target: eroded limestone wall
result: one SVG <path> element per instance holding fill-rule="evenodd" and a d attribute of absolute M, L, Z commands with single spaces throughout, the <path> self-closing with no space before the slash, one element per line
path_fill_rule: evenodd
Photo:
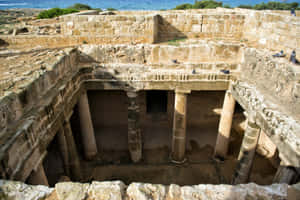
<path fill-rule="evenodd" d="M 7 178 L 25 181 L 33 169 L 37 167 L 42 161 L 45 155 L 47 147 L 55 135 L 67 113 L 70 113 L 77 99 L 75 96 L 80 88 L 80 76 L 74 76 L 79 70 L 76 65 L 77 59 L 77 52 L 73 49 L 68 49 L 64 56 L 57 58 L 56 62 L 52 63 L 48 63 L 46 71 L 39 76 L 32 79 L 32 81 L 22 86 L 20 92 L 16 93 L 13 92 L 0 99 L 0 110 L 2 114 L 0 119 L 1 135 L 1 175 Z"/>
<path fill-rule="evenodd" d="M 189 44 L 177 46 L 163 45 L 156 46 L 152 46 L 151 53 L 149 56 L 148 62 L 152 64 L 169 64 L 174 58 L 180 63 L 201 63 L 205 62 L 234 64 L 238 63 L 241 56 L 240 46 L 233 44 L 216 43 L 210 42 L 212 43 L 206 43 L 202 42 L 197 44 Z"/>
<path fill-rule="evenodd" d="M 299 94 L 299 67 L 289 62 L 284 58 L 274 58 L 270 52 L 265 50 L 259 50 L 251 48 L 245 48 L 244 61 L 241 65 L 241 75 L 238 79 L 240 81 L 233 83 L 233 93 L 236 99 L 244 108 L 248 112 L 254 112 L 256 116 L 256 122 L 277 147 L 279 151 L 279 155 L 284 164 L 299 167 L 299 128 L 299 121 L 300 117 L 299 112 L 300 107 Z"/>
<path fill-rule="evenodd" d="M 228 39 L 239 40 L 243 32 L 244 19 L 244 15 L 233 13 L 235 14 L 227 13 L 228 14 L 220 13 L 213 14 L 183 13 L 168 13 L 160 15 L 158 22 L 158 29 L 159 41 L 165 41 L 178 38 L 186 37 L 190 38 L 209 39 Z"/>
<path fill-rule="evenodd" d="M 157 24 L 157 16 L 153 15 L 142 16 L 136 15 L 129 16 L 113 15 L 70 15 L 62 18 L 62 34 L 66 35 L 95 37 L 100 36 L 106 39 L 107 43 L 112 42 L 115 40 L 121 41 L 126 40 L 138 43 L 154 43 L 155 32 Z"/>
<path fill-rule="evenodd" d="M 6 36 L 0 37 L 5 41 L 13 48 L 19 47 L 24 48 L 40 46 L 54 47 L 57 46 L 68 46 L 82 44 L 128 44 L 165 42 L 172 39 L 176 39 L 184 37 L 198 39 L 221 41 L 219 40 L 242 42 L 252 47 L 261 48 L 267 48 L 276 51 L 283 50 L 290 54 L 294 48 L 300 56 L 299 44 L 300 40 L 300 26 L 299 17 L 289 16 L 285 11 L 258 11 L 242 9 L 225 9 L 219 8 L 217 9 L 175 11 L 126 11 L 116 12 L 116 15 L 84 15 L 72 14 L 61 18 L 61 34 L 52 35 L 48 36 L 44 35 L 28 35 Z"/>
<path fill-rule="evenodd" d="M 250 46 L 258 48 L 265 48 L 276 51 L 284 50 L 289 56 L 292 50 L 296 50 L 299 57 L 300 53 L 300 22 L 299 17 L 290 16 L 286 15 L 279 14 L 268 11 L 261 11 L 241 10 L 246 14 L 243 38 Z"/>
<path fill-rule="evenodd" d="M 141 64 L 160 65 L 161 68 L 167 67 L 164 65 L 173 64 L 172 60 L 176 60 L 179 64 L 189 64 L 212 63 L 216 66 L 206 66 L 210 69 L 209 67 L 214 67 L 218 68 L 217 64 L 235 65 L 231 67 L 237 69 L 237 65 L 242 57 L 242 50 L 240 46 L 235 44 L 225 44 L 221 42 L 217 43 L 211 42 L 208 43 L 202 42 L 197 44 L 175 46 L 171 45 L 96 45 L 84 45 L 80 48 L 82 59 L 92 60 L 104 63 L 124 63 Z"/>
<path fill-rule="evenodd" d="M 298 66 L 286 61 L 286 59 L 274 58 L 266 51 L 260 51 L 255 49 L 249 48 L 251 49 L 245 49 L 244 57 L 245 61 L 241 66 L 241 79 L 248 82 L 252 84 L 264 93 L 266 98 L 268 98 L 271 102 L 275 102 L 280 105 L 279 109 L 286 111 L 290 114 L 299 119 L 300 101 L 300 87 L 299 83 L 300 79 L 300 71 Z"/>
<path fill-rule="evenodd" d="M 295 199 L 299 193 L 299 189 L 297 189 L 297 185 L 293 186 L 289 186 L 285 184 L 276 184 L 268 186 L 259 186 L 253 183 L 242 185 L 230 186 L 232 185 L 210 185 L 180 186 L 173 184 L 168 186 L 142 183 L 133 183 L 127 186 L 121 181 L 107 182 L 95 182 L 83 184 L 68 182 L 57 183 L 54 188 L 50 188 L 43 186 L 32 186 L 17 182 L 1 181 L 0 184 L 1 189 L 0 196 L 5 199 L 26 200 L 34 200 L 38 198 L 43 198 L 47 200 L 69 200 L 73 199 L 80 200 L 104 200 L 108 199 L 121 200 L 131 199 L 129 200 L 200 200 L 204 199 L 211 200 L 229 200 L 268 199 L 279 200 L 283 200 L 288 198 Z"/>

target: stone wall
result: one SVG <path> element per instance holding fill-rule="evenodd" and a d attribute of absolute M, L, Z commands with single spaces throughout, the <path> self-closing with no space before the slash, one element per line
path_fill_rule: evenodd
<path fill-rule="evenodd" d="M 68 47 L 72 47 L 76 45 L 89 44 L 126 44 L 145 43 L 149 43 L 145 41 L 144 42 L 144 38 L 141 39 L 133 37 L 111 37 L 109 38 L 104 36 L 104 37 L 100 35 L 96 35 L 92 37 L 85 35 L 86 36 L 58 35 L 45 36 L 25 35 L 18 35 L 16 36 L 1 36 L 1 39 L 8 43 L 10 48 L 19 50 L 20 49 L 24 50 L 25 49 L 30 49 L 28 50 L 34 49 L 49 48 Z"/>
<path fill-rule="evenodd" d="M 37 77 L 32 79 L 29 83 L 23 85 L 18 93 L 12 92 L 0 99 L 0 111 L 5 114 L 0 116 L 1 142 L 1 158 L 2 177 L 12 179 L 25 181 L 33 169 L 43 160 L 47 147 L 55 135 L 66 114 L 71 112 L 76 101 L 75 95 L 80 88 L 80 79 L 72 77 L 78 72 L 77 64 L 77 52 L 73 49 L 67 49 L 65 55 L 56 59 L 54 63 L 48 63 L 47 69 L 44 73 Z"/>
<path fill-rule="evenodd" d="M 239 45 L 222 43 L 223 42 L 215 42 L 217 43 L 211 42 L 206 43 L 200 42 L 196 44 L 184 44 L 179 46 L 163 45 L 156 46 L 152 46 L 150 54 L 146 62 L 153 64 L 168 64 L 172 63 L 172 60 L 176 59 L 180 63 L 190 64 L 203 63 L 221 63 L 234 64 L 239 63 L 241 56 L 242 51 Z"/>
<path fill-rule="evenodd" d="M 5 41 L 11 45 L 11 47 L 17 46 L 23 48 L 42 46 L 52 47 L 63 46 L 68 46 L 82 44 L 128 44 L 164 42 L 169 40 L 181 38 L 189 38 L 219 41 L 232 41 L 245 43 L 249 46 L 257 48 L 266 48 L 276 51 L 283 50 L 290 54 L 294 48 L 300 56 L 299 44 L 300 40 L 300 25 L 298 17 L 289 16 L 283 11 L 258 11 L 242 9 L 219 9 L 192 10 L 178 11 L 124 11 L 116 12 L 116 15 L 82 15 L 74 14 L 61 17 L 61 22 L 56 25 L 61 26 L 61 34 L 51 35 L 28 35 L 6 36 L 0 37 Z"/>
<path fill-rule="evenodd" d="M 68 182 L 57 183 L 54 188 L 50 188 L 43 186 L 31 186 L 19 182 L 1 181 L 0 184 L 1 191 L 0 196 L 5 199 L 26 200 L 34 200 L 42 198 L 46 200 L 69 200 L 73 199 L 80 200 L 105 200 L 109 199 L 120 200 L 124 200 L 128 199 L 133 200 L 200 200 L 204 199 L 209 200 L 238 200 L 261 199 L 272 199 L 274 200 L 295 199 L 299 193 L 298 185 L 290 186 L 283 184 L 275 184 L 268 186 L 259 186 L 253 183 L 242 185 L 238 185 L 234 186 L 230 185 L 209 185 L 181 186 L 173 184 L 168 186 L 142 183 L 133 183 L 127 186 L 121 181 L 107 182 L 95 182 L 83 184 Z"/>
<path fill-rule="evenodd" d="M 217 92 L 215 91 L 196 91 L 198 92 L 193 92 L 187 96 L 187 127 L 193 128 L 197 127 L 196 130 L 202 130 L 206 128 L 209 129 L 211 128 L 211 132 L 217 132 L 215 131 L 218 126 L 219 121 L 220 117 L 220 111 L 222 108 L 224 97 L 224 92 L 222 91 Z"/>
<path fill-rule="evenodd" d="M 250 83 L 256 86 L 256 88 L 263 92 L 270 101 L 282 106 L 277 109 L 283 110 L 294 117 L 299 119 L 299 115 L 300 105 L 300 89 L 299 85 L 300 77 L 300 71 L 298 66 L 292 64 L 285 59 L 277 58 L 272 57 L 269 52 L 265 51 L 261 51 L 254 49 L 246 49 L 244 57 L 245 57 L 245 62 L 241 66 L 241 79 Z"/>
<path fill-rule="evenodd" d="M 167 13 L 160 16 L 158 22 L 158 29 L 159 41 L 165 41 L 180 38 L 188 37 L 188 38 L 211 39 L 220 39 L 218 40 L 226 39 L 239 40 L 242 35 L 243 31 L 244 19 L 244 15 L 238 14 L 225 14 L 221 13 L 211 14 L 172 13 L 171 13 Z"/>
<path fill-rule="evenodd" d="M 245 22 L 243 38 L 250 46 L 258 48 L 265 48 L 276 51 L 284 50 L 289 56 L 292 50 L 296 50 L 299 57 L 300 53 L 300 24 L 299 17 L 290 16 L 268 12 L 260 11 L 242 10 L 246 14 L 247 12 L 247 17 L 245 18 Z"/>
<path fill-rule="evenodd" d="M 177 64 L 206 64 L 210 63 L 215 65 L 216 68 L 221 67 L 216 65 L 221 64 L 234 65 L 236 70 L 237 64 L 241 61 L 242 55 L 242 49 L 240 45 L 232 44 L 225 44 L 221 42 L 210 42 L 208 43 L 202 42 L 195 44 L 184 44 L 179 46 L 167 45 L 96 45 L 82 45 L 80 49 L 84 58 L 104 63 L 123 63 L 157 65 L 161 68 L 163 68 L 173 64 L 172 60 L 177 60 Z"/>
<path fill-rule="evenodd" d="M 153 43 L 155 39 L 155 32 L 157 24 L 157 16 L 155 15 L 140 16 L 112 15 L 70 15 L 62 18 L 63 23 L 61 29 L 63 35 L 84 36 L 92 37 L 99 36 L 103 37 L 110 41 L 117 40 L 129 40 L 136 43 Z"/>

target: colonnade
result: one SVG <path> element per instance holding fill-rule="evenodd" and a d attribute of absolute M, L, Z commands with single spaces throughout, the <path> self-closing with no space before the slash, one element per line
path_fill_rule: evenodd
<path fill-rule="evenodd" d="M 249 111 L 248 110 L 246 127 L 242 143 L 239 154 L 236 168 L 232 180 L 232 184 L 237 184 L 248 183 L 258 143 L 260 136 L 261 128 L 257 125 L 255 112 Z M 173 124 L 172 145 L 172 149 L 171 156 L 172 162 L 179 164 L 185 162 L 186 136 L 186 119 L 187 99 L 187 95 L 191 92 L 189 91 L 175 90 L 175 100 Z M 236 102 L 229 89 L 225 94 L 219 125 L 214 154 L 214 158 L 224 160 L 227 156 L 232 123 Z M 278 169 L 273 181 L 275 183 L 291 183 L 295 177 L 297 173 L 294 168 L 285 166 L 283 162 Z"/>
<path fill-rule="evenodd" d="M 256 122 L 256 117 L 255 112 L 251 111 L 247 111 L 246 115 L 247 119 L 246 127 L 243 138 L 242 145 L 241 145 L 236 167 L 233 176 L 232 180 L 232 184 L 240 184 L 247 183 L 251 174 L 251 170 L 253 165 L 253 162 L 260 137 L 261 129 Z M 235 105 L 235 100 L 231 94 L 230 90 L 226 91 L 223 106 L 219 124 L 218 133 L 215 148 L 214 154 L 214 158 L 218 160 L 221 159 L 221 160 L 225 159 L 227 155 L 230 138 L 231 129 L 234 111 Z M 291 183 L 295 177 L 297 173 L 293 168 L 281 163 L 277 170 L 276 174 L 273 180 L 274 183 Z"/>
<path fill-rule="evenodd" d="M 247 112 L 247 124 L 240 151 L 236 168 L 232 182 L 234 184 L 239 184 L 248 182 L 260 134 L 260 128 L 255 121 L 255 113 Z M 185 150 L 186 152 L 186 133 L 187 101 L 187 95 L 192 91 L 188 90 L 175 90 L 175 99 L 173 121 L 172 140 L 171 161 L 178 164 L 184 163 L 186 160 Z M 65 120 L 62 124 L 58 132 L 58 141 L 66 175 L 70 176 L 76 180 L 82 179 L 80 162 L 70 123 L 70 116 L 66 116 Z M 127 91 L 128 102 L 128 149 L 133 162 L 139 162 L 142 158 L 142 136 L 140 126 L 140 109 L 138 101 L 138 95 L 137 91 Z M 231 128 L 235 106 L 235 100 L 229 90 L 226 91 L 221 115 L 219 125 L 217 138 L 215 147 L 214 156 L 217 159 L 225 159 L 227 155 L 229 143 Z M 79 114 L 82 140 L 85 158 L 90 161 L 97 156 L 98 152 L 87 95 L 85 90 L 80 97 L 78 104 L 78 110 Z M 280 166 L 274 179 L 274 182 L 285 183 L 291 182 L 296 172 L 288 167 Z M 44 171 L 43 165 L 39 164 L 33 171 L 29 178 L 29 183 L 48 185 L 47 178 Z"/>

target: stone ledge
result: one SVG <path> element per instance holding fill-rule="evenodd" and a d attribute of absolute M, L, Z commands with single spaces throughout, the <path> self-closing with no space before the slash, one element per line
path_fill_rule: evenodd
<path fill-rule="evenodd" d="M 49 188 L 45 186 L 31 186 L 23 183 L 10 181 L 0 180 L 0 198 L 19 200 L 36 200 L 40 199 L 53 200 L 106 200 L 159 200 L 200 200 L 204 199 L 209 200 L 238 200 L 261 199 L 266 199 L 281 200 L 288 199 L 288 190 L 293 189 L 294 194 L 298 191 L 297 187 L 289 186 L 286 184 L 275 184 L 268 186 L 260 186 L 253 183 L 231 186 L 233 185 L 205 185 L 203 184 L 191 186 L 181 186 L 173 184 L 168 186 L 156 184 L 140 183 L 132 183 L 127 186 L 121 181 L 106 182 L 78 183 L 67 182 L 57 183 L 54 188 Z"/>

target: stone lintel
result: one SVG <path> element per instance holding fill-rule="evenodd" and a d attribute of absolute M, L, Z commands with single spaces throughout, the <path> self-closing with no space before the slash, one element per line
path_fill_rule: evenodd
<path fill-rule="evenodd" d="M 220 80 L 216 81 L 210 81 L 203 80 L 199 81 L 188 81 L 184 82 L 166 81 L 142 81 L 130 82 L 130 86 L 134 90 L 177 90 L 175 89 L 179 87 L 182 88 L 188 88 L 188 90 L 199 91 L 212 91 L 210 90 L 219 91 L 223 91 L 227 90 L 230 83 L 231 82 L 223 80 L 225 81 Z M 99 80 L 95 80 L 89 79 L 84 81 L 85 86 L 87 90 L 123 90 L 127 91 L 127 88 L 128 82 L 124 81 Z"/>

